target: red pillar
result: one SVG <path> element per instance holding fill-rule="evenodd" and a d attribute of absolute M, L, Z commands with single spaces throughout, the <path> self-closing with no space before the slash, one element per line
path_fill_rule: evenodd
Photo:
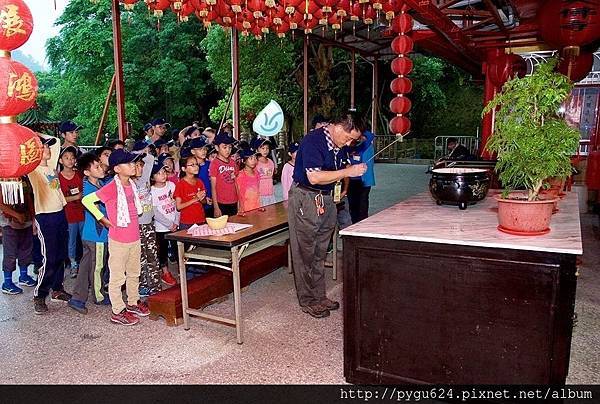
<path fill-rule="evenodd" d="M 487 52 L 486 60 L 483 64 L 482 68 L 482 72 L 485 76 L 483 105 L 487 105 L 487 103 L 493 99 L 498 89 L 492 81 L 490 71 L 495 60 L 505 52 L 501 49 L 493 49 Z M 485 149 L 485 147 L 494 129 L 495 111 L 491 111 L 482 118 L 482 124 L 481 139 L 479 153 L 482 158 L 489 161 L 493 156 Z"/>

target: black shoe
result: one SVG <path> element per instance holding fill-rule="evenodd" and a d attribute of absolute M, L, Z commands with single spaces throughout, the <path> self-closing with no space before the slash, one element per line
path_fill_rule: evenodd
<path fill-rule="evenodd" d="M 53 291 L 51 294 L 51 301 L 60 302 L 67 302 L 71 299 L 72 295 L 62 290 L 58 291 Z"/>
<path fill-rule="evenodd" d="M 330 312 L 324 305 L 320 304 L 313 304 L 315 305 L 310 305 L 302 306 L 302 311 L 316 318 L 321 318 L 326 317 L 330 315 Z"/>
<path fill-rule="evenodd" d="M 45 301 L 45 298 L 41 297 L 34 297 L 34 313 L 40 315 L 45 313 L 48 312 L 48 308 Z"/>
<path fill-rule="evenodd" d="M 340 306 L 339 302 L 330 300 L 331 299 L 326 298 L 325 299 L 321 301 L 321 304 L 331 311 L 333 310 L 337 310 L 341 307 Z"/>

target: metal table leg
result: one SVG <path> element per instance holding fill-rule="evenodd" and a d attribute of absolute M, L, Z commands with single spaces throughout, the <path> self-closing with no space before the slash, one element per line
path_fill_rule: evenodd
<path fill-rule="evenodd" d="M 290 273 L 290 275 L 293 271 L 292 263 L 291 244 L 289 239 L 288 238 L 287 244 L 288 262 L 288 273 Z"/>
<path fill-rule="evenodd" d="M 332 261 L 333 259 L 332 266 L 332 278 L 333 280 L 337 280 L 337 263 L 338 251 L 337 247 L 338 243 L 338 233 L 339 229 L 337 225 L 336 224 L 335 229 L 333 235 L 333 254 Z"/>
<path fill-rule="evenodd" d="M 231 249 L 232 257 L 232 272 L 234 295 L 234 302 L 235 318 L 237 341 L 238 345 L 243 343 L 243 323 L 241 309 L 241 293 L 240 280 L 239 257 L 238 247 L 234 247 Z"/>
<path fill-rule="evenodd" d="M 177 241 L 178 250 L 179 268 L 182 303 L 182 310 L 184 329 L 189 331 L 190 327 L 189 324 L 188 303 L 187 280 L 186 274 L 187 275 L 186 264 L 184 255 L 185 249 L 183 242 Z"/>

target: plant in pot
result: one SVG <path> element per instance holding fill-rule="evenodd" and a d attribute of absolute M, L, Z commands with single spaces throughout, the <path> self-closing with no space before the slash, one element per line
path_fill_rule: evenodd
<path fill-rule="evenodd" d="M 577 150 L 580 132 L 568 126 L 565 120 L 557 114 L 561 105 L 570 95 L 573 85 L 567 77 L 553 71 L 558 60 L 552 59 L 546 63 L 539 65 L 532 75 L 521 78 L 515 78 L 505 83 L 501 92 L 492 99 L 483 110 L 484 115 L 496 108 L 495 129 L 486 147 L 491 152 L 496 154 L 498 160 L 496 168 L 505 191 L 497 198 L 499 202 L 498 211 L 499 229 L 508 233 L 523 235 L 531 235 L 544 234 L 550 231 L 549 225 L 554 205 L 555 199 L 546 199 L 539 193 L 545 188 L 545 180 L 552 177 L 564 179 L 570 175 L 572 171 L 570 158 Z"/>

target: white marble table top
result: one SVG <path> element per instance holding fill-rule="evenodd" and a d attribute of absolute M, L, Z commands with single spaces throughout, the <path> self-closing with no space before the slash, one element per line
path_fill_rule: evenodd
<path fill-rule="evenodd" d="M 353 236 L 473 246 L 538 251 L 579 255 L 583 254 L 578 201 L 576 192 L 570 192 L 559 203 L 559 211 L 553 215 L 550 225 L 551 230 L 548 234 L 540 236 L 516 236 L 507 234 L 497 230 L 497 202 L 494 197 L 500 191 L 490 190 L 486 199 L 470 206 L 464 211 L 459 210 L 457 206 L 446 205 L 438 206 L 428 192 L 416 195 L 345 229 L 339 232 L 343 236 Z"/>

